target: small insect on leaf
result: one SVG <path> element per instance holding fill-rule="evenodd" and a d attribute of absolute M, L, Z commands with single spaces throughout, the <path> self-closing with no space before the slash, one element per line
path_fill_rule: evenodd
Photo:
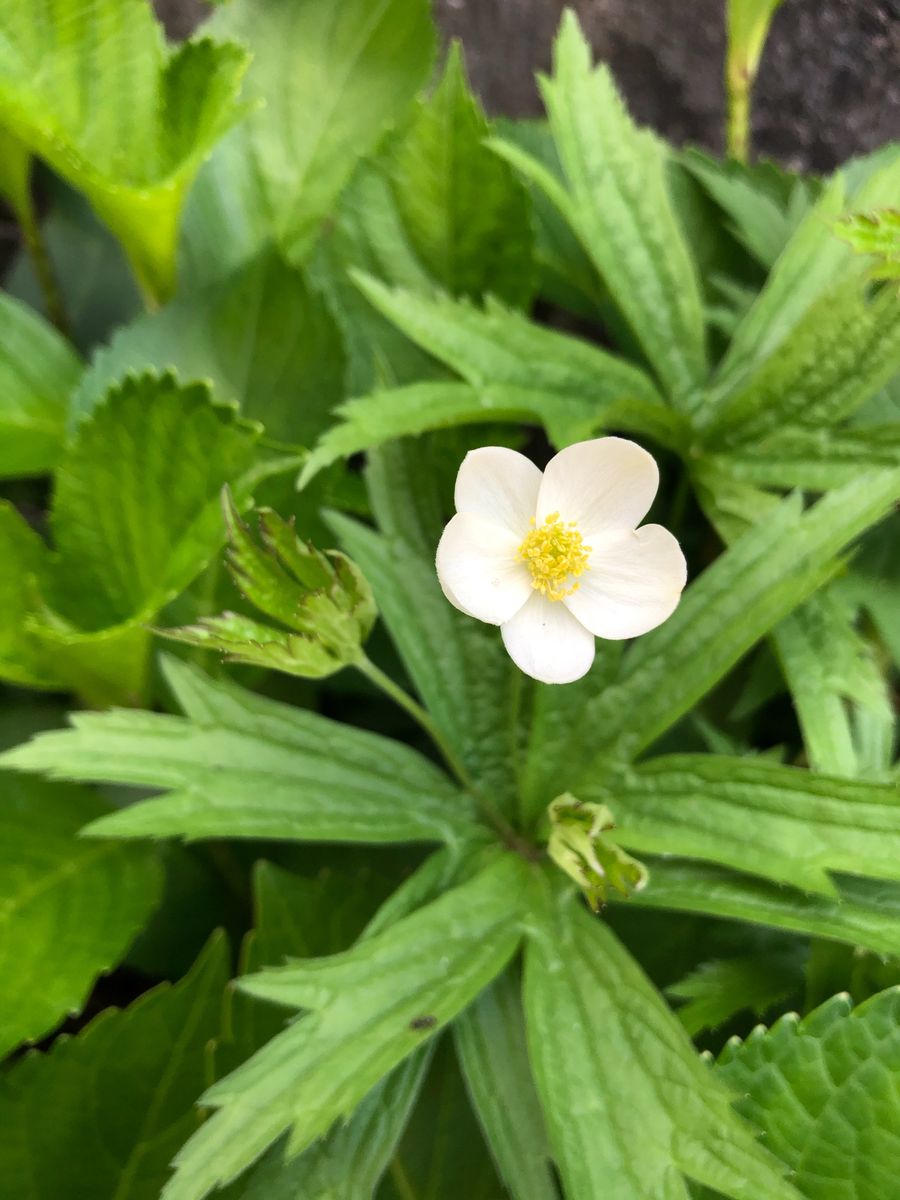
<path fill-rule="evenodd" d="M 437 1023 L 437 1017 L 433 1015 L 422 1015 L 412 1019 L 409 1024 L 410 1029 L 416 1031 L 422 1031 L 432 1029 Z"/>

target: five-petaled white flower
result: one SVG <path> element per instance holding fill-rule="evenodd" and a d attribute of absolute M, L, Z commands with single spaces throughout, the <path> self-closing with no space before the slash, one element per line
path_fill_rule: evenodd
<path fill-rule="evenodd" d="M 659 524 L 636 528 L 650 508 L 658 488 L 659 472 L 652 456 L 630 440 L 609 437 L 573 444 L 556 455 L 543 473 L 525 456 L 505 447 L 484 447 L 468 453 L 460 468 L 455 485 L 456 514 L 446 526 L 437 549 L 436 568 L 444 593 L 455 607 L 480 621 L 499 626 L 507 651 L 524 673 L 546 683 L 570 683 L 588 672 L 595 656 L 594 638 L 627 639 L 647 632 L 665 621 L 676 608 L 686 581 L 686 562 L 676 538 Z"/>

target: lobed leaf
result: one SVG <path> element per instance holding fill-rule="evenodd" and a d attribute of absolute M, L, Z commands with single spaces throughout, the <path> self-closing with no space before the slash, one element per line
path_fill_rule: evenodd
<path fill-rule="evenodd" d="M 676 397 L 689 392 L 707 375 L 704 326 L 697 272 L 674 214 L 666 186 L 663 151 L 651 134 L 634 126 L 607 68 L 591 66 L 590 48 L 573 13 L 566 13 L 554 49 L 554 75 L 541 81 L 541 89 L 566 182 L 563 186 L 544 166 L 529 176 L 546 189 L 575 231 L 667 393 Z M 509 158 L 516 165 L 529 158 L 515 146 Z"/>
<path fill-rule="evenodd" d="M 648 861 L 650 881 L 644 890 L 629 899 L 630 903 L 677 912 L 691 912 L 757 924 L 864 947 L 882 955 L 900 955 L 900 891 L 894 883 L 842 877 L 839 881 L 840 895 L 838 899 L 809 894 L 708 864 L 658 859 Z"/>
<path fill-rule="evenodd" d="M 215 404 L 206 385 L 181 386 L 172 375 L 126 378 L 80 426 L 57 472 L 52 521 L 60 562 L 47 597 L 60 614 L 82 630 L 100 630 L 139 615 L 145 620 L 186 587 L 222 541 L 219 495 L 224 482 L 239 483 L 252 466 L 257 430 L 240 422 L 234 408 Z"/>
<path fill-rule="evenodd" d="M 220 933 L 212 939 L 188 975 L 174 986 L 165 983 L 147 992 L 124 1011 L 107 1009 L 74 1037 L 60 1037 L 46 1054 L 31 1053 L 0 1079 L 0 1170 L 6 1187 L 37 1200 L 60 1200 L 64 1197 L 109 1196 L 121 1200 L 156 1200 L 169 1175 L 169 1158 L 198 1124 L 194 1103 L 206 1080 L 208 1042 L 218 1033 L 228 966 L 226 941 Z"/>
<path fill-rule="evenodd" d="M 716 386 L 733 387 L 772 355 L 809 309 L 827 290 L 840 284 L 845 277 L 858 275 L 859 265 L 850 247 L 834 234 L 834 223 L 846 208 L 849 176 L 838 172 L 824 189 L 816 203 L 807 213 L 776 262 L 764 287 L 738 327 L 716 373 Z M 873 164 L 868 176 L 853 192 L 853 206 L 862 208 L 892 203 L 900 186 L 900 159 L 895 156 Z"/>
<path fill-rule="evenodd" d="M 44 7 L 38 21 L 29 0 L 9 0 L 0 16 L 0 125 L 86 195 L 99 215 L 124 244 L 138 279 L 151 297 L 167 296 L 174 288 L 177 229 L 183 200 L 204 156 L 241 113 L 235 101 L 247 60 L 238 46 L 192 40 L 170 51 L 146 0 L 58 0 Z"/>
<path fill-rule="evenodd" d="M 742 758 L 706 753 L 667 755 L 608 773 L 596 784 L 581 786 L 579 800 L 609 804 L 615 817 L 615 840 L 638 852 L 663 853 L 706 860 L 824 895 L 837 895 L 828 873 L 834 871 L 900 881 L 900 795 L 894 785 L 829 777 L 764 759 Z"/>
<path fill-rule="evenodd" d="M 900 1113 L 900 988 L 889 988 L 855 1008 L 847 994 L 837 995 L 800 1020 L 793 1013 L 781 1018 L 770 1030 L 758 1026 L 744 1042 L 732 1039 L 718 1059 L 715 1074 L 740 1096 L 739 1109 L 764 1132 L 769 1148 L 790 1167 L 796 1189 L 810 1200 L 880 1200 L 891 1193 L 895 1179 L 897 1131 Z"/>
<path fill-rule="evenodd" d="M 487 291 L 513 305 L 526 306 L 533 292 L 532 234 L 528 196 L 508 166 L 483 145 L 490 128 L 476 97 L 470 91 L 459 43 L 451 44 L 443 71 L 429 99 L 419 103 L 409 127 L 389 155 L 389 174 L 399 214 L 413 250 L 431 277 L 451 295 L 477 297 Z"/>
<path fill-rule="evenodd" d="M 319 841 L 454 841 L 478 829 L 470 800 L 457 790 L 437 767 L 403 744 L 255 695 L 226 681 L 214 681 L 176 659 L 164 659 L 164 672 L 187 717 L 124 710 L 72 714 L 72 729 L 47 733 L 1 757 L 4 765 L 61 778 L 101 781 L 165 789 L 167 794 L 121 810 L 91 824 L 90 833 L 101 837 L 266 838 Z"/>
<path fill-rule="evenodd" d="M 341 335 L 327 302 L 311 287 L 301 271 L 288 266 L 275 251 L 268 248 L 221 280 L 180 295 L 159 312 L 147 314 L 118 329 L 108 345 L 97 351 L 72 400 L 72 415 L 79 418 L 96 409 L 111 388 L 121 386 L 128 375 L 171 369 L 185 382 L 210 381 L 217 397 L 238 404 L 245 417 L 262 422 L 269 437 L 295 443 L 309 443 L 327 426 L 332 408 L 343 395 L 344 355 Z"/>
<path fill-rule="evenodd" d="M 233 1179 L 289 1127 L 288 1154 L 298 1154 L 352 1108 L 384 1076 L 451 1019 L 501 971 L 516 949 L 524 879 L 522 862 L 506 854 L 469 881 L 345 953 L 268 971 L 241 981 L 241 986 L 252 994 L 285 1006 L 309 1010 L 236 1072 L 213 1086 L 202 1099 L 218 1110 L 178 1154 L 176 1175 L 163 1194 L 166 1200 L 199 1200 L 217 1186 Z"/>
<path fill-rule="evenodd" d="M 780 1165 L 755 1143 L 751 1132 L 732 1109 L 727 1092 L 708 1074 L 680 1024 L 633 959 L 603 922 L 592 917 L 569 896 L 563 901 L 545 898 L 529 927 L 525 963 L 524 1000 L 529 1049 L 554 1151 L 568 1200 L 592 1200 L 601 1195 L 611 1200 L 688 1200 L 685 1176 L 735 1200 L 796 1198 L 795 1190 L 781 1178 Z"/>
<path fill-rule="evenodd" d="M 721 397 L 707 413 L 705 437 L 714 448 L 742 447 L 794 428 L 816 431 L 845 419 L 873 395 L 900 369 L 900 305 L 887 288 L 869 300 L 859 276 L 852 276 L 814 301 L 774 352 L 733 391 Z"/>
<path fill-rule="evenodd" d="M 678 1019 L 692 1037 L 705 1030 L 716 1030 L 739 1014 L 749 1011 L 759 1018 L 790 996 L 798 985 L 799 969 L 796 955 L 778 956 L 768 953 L 747 954 L 737 958 L 713 960 L 702 964 L 681 980 L 665 989 L 667 996 L 686 1002 L 677 1009 Z"/>

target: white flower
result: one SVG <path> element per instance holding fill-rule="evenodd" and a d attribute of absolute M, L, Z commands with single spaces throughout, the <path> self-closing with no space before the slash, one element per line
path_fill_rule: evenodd
<path fill-rule="evenodd" d="M 460 467 L 455 486 L 456 514 L 446 526 L 437 549 L 436 568 L 444 593 L 455 607 L 480 621 L 499 626 L 507 651 L 524 673 L 546 683 L 570 683 L 586 674 L 594 659 L 594 638 L 623 639 L 646 633 L 666 620 L 676 608 L 686 581 L 686 562 L 676 538 L 659 524 L 636 528 L 649 509 L 658 489 L 659 473 L 653 457 L 635 443 L 614 436 L 573 444 L 556 455 L 543 473 L 525 456 L 504 447 L 484 447 L 469 453 Z"/>

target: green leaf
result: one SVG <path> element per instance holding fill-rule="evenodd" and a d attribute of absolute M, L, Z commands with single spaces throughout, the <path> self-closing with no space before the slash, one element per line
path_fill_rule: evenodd
<path fill-rule="evenodd" d="M 165 1200 L 199 1200 L 217 1185 L 232 1180 L 286 1129 L 291 1128 L 288 1154 L 298 1154 L 349 1110 L 387 1073 L 454 1016 L 498 973 L 516 950 L 524 881 L 522 861 L 505 854 L 470 881 L 343 954 L 267 971 L 240 982 L 251 994 L 307 1012 L 242 1067 L 207 1091 L 202 1102 L 219 1109 L 176 1156 L 177 1173 L 164 1193 Z"/>
<path fill-rule="evenodd" d="M 178 296 L 160 312 L 145 315 L 117 331 L 109 345 L 98 350 L 73 399 L 73 413 L 79 417 L 95 409 L 111 387 L 121 385 L 125 376 L 151 370 L 174 369 L 183 381 L 210 380 L 218 397 L 238 404 L 246 417 L 262 422 L 271 437 L 294 443 L 310 443 L 328 423 L 331 410 L 343 396 L 344 355 L 341 336 L 327 303 L 310 287 L 301 271 L 291 268 L 272 250 L 264 251 L 220 281 Z"/>
<path fill-rule="evenodd" d="M 900 279 L 900 210 L 884 208 L 865 213 L 853 213 L 838 222 L 835 232 L 852 246 L 857 253 L 869 255 L 877 260 L 872 272 L 874 278 L 891 279 Z"/>
<path fill-rule="evenodd" d="M 677 1016 L 688 1033 L 693 1037 L 704 1030 L 716 1030 L 737 1015 L 749 1010 L 759 1019 L 794 992 L 798 983 L 799 973 L 796 955 L 778 956 L 768 952 L 764 954 L 750 954 L 737 958 L 705 962 L 680 981 L 665 988 L 667 996 L 687 1002 L 677 1009 Z"/>
<path fill-rule="evenodd" d="M 762 441 L 731 449 L 726 454 L 712 455 L 706 460 L 712 470 L 726 473 L 738 480 L 758 485 L 787 489 L 798 488 L 821 491 L 851 483 L 866 471 L 900 465 L 900 428 L 896 423 L 861 427 L 804 429 L 796 427 L 775 433 Z"/>
<path fill-rule="evenodd" d="M 568 188 L 561 188 L 550 174 L 551 192 L 594 263 L 666 391 L 677 398 L 702 382 L 707 372 L 703 316 L 697 274 L 666 190 L 664 150 L 651 134 L 634 126 L 606 66 L 592 68 L 590 48 L 572 12 L 566 13 L 555 45 L 553 78 L 541 80 L 541 89 Z M 502 151 L 517 166 L 529 157 L 513 146 L 513 154 Z M 541 167 L 544 184 L 549 173 Z"/>
<path fill-rule="evenodd" d="M 607 775 L 598 785 L 579 788 L 579 798 L 613 806 L 616 840 L 639 852 L 671 854 L 710 861 L 825 895 L 837 894 L 827 872 L 836 871 L 900 881 L 900 794 L 895 786 L 818 775 L 810 771 L 762 759 L 729 757 L 711 754 L 680 754 L 651 759 L 637 767 L 624 767 Z"/>
<path fill-rule="evenodd" d="M 469 1200 L 507 1200 L 507 1193 L 497 1173 L 473 1111 L 451 1039 L 444 1037 L 439 1040 L 416 1104 L 387 1174 L 376 1195 L 377 1200 L 447 1200 L 452 1196 L 464 1196 Z"/>
<path fill-rule="evenodd" d="M 534 255 L 540 278 L 539 293 L 553 303 L 588 319 L 595 318 L 603 303 L 603 289 L 594 266 L 571 227 L 542 188 L 530 182 L 527 175 L 522 175 L 532 200 L 535 231 Z M 562 184 L 562 170 L 547 120 L 518 120 L 500 119 L 497 123 L 497 141 L 489 143 L 494 151 L 502 154 L 505 147 L 514 147 L 516 151 L 541 164 Z"/>
<path fill-rule="evenodd" d="M 679 447 L 687 435 L 682 421 L 664 403 L 645 372 L 593 345 L 540 326 L 489 299 L 484 310 L 443 297 L 428 298 L 400 289 L 390 289 L 368 276 L 356 275 L 358 284 L 372 304 L 418 344 L 459 373 L 470 386 L 421 383 L 351 401 L 338 410 L 345 422 L 326 435 L 305 471 L 304 480 L 336 457 L 398 436 L 470 421 L 518 419 L 542 422 L 555 445 L 562 446 L 586 437 L 601 427 L 648 434 L 665 445 Z"/>
<path fill-rule="evenodd" d="M 769 1030 L 759 1027 L 742 1043 L 735 1039 L 729 1042 L 716 1064 L 716 1075 L 740 1096 L 739 1109 L 764 1132 L 768 1147 L 790 1167 L 796 1188 L 810 1200 L 882 1200 L 894 1189 L 896 1178 L 896 1134 L 900 1117 L 900 988 L 889 988 L 855 1008 L 847 994 L 837 995 L 800 1021 L 795 1014 L 786 1015 Z"/>
<path fill-rule="evenodd" d="M 46 1054 L 32 1053 L 0 1079 L 0 1170 L 6 1186 L 35 1200 L 75 1200 L 79 1197 L 115 1196 L 116 1200 L 156 1200 L 169 1173 L 169 1158 L 198 1124 L 194 1103 L 206 1080 L 208 1042 L 219 1031 L 223 991 L 228 975 L 227 946 L 223 935 L 215 935 L 188 975 L 174 987 L 165 983 L 145 994 L 124 1011 L 106 1010 L 75 1037 L 61 1037 Z"/>
<path fill-rule="evenodd" d="M 681 1026 L 633 959 L 603 922 L 591 916 L 573 898 L 553 899 L 547 892 L 529 927 L 525 963 L 524 1000 L 529 1050 L 558 1166 L 569 1200 L 659 1200 L 688 1200 L 684 1175 L 737 1200 L 789 1200 L 797 1194 L 780 1176 L 779 1164 L 754 1142 L 752 1134 L 732 1110 L 727 1093 L 707 1072 Z"/>
<path fill-rule="evenodd" d="M 430 1045 L 418 1050 L 373 1089 L 348 1119 L 298 1157 L 286 1158 L 283 1138 L 227 1194 L 245 1200 L 294 1200 L 300 1194 L 339 1200 L 370 1200 L 404 1127 L 430 1056 Z M 293 875 L 265 862 L 257 863 L 253 877 L 255 924 L 242 953 L 242 974 L 282 963 L 289 956 L 335 953 L 345 949 L 356 939 L 374 902 L 371 878 L 325 873 L 314 879 Z M 215 1062 L 217 1078 L 250 1056 L 283 1028 L 283 1013 L 273 1006 L 232 988 L 228 994 L 224 1027 L 227 1033 L 216 1049 Z"/>
<path fill-rule="evenodd" d="M 0 678 L 19 685 L 54 688 L 59 682 L 51 662 L 43 652 L 41 646 L 26 628 L 26 619 L 33 608 L 47 567 L 47 550 L 42 540 L 8 501 L 0 501 L 0 561 L 5 565 L 0 575 Z"/>
<path fill-rule="evenodd" d="M 814 431 L 843 420 L 883 387 L 900 368 L 900 301 L 885 288 L 873 300 L 865 297 L 862 280 L 856 276 L 827 291 L 807 309 L 792 330 L 758 369 L 704 412 L 705 438 L 714 448 L 742 447 L 796 426 Z"/>
<path fill-rule="evenodd" d="M 247 59 L 237 47 L 195 40 L 169 50 L 146 0 L 60 0 L 36 22 L 29 0 L 10 0 L 0 17 L 0 124 L 87 196 L 97 212 L 124 245 L 139 281 L 152 297 L 166 296 L 174 288 L 177 229 L 183 200 L 204 156 L 241 113 L 234 102 Z"/>
<path fill-rule="evenodd" d="M 252 206 L 262 205 L 269 226 L 290 262 L 303 258 L 359 158 L 370 152 L 386 127 L 401 118 L 430 73 L 435 37 L 427 0 L 341 0 L 325 8 L 315 0 L 299 0 L 287 5 L 278 0 L 236 0 L 218 12 L 206 28 L 219 37 L 235 38 L 253 53 L 245 93 L 266 105 L 249 117 L 232 150 L 231 161 L 244 159 L 237 181 L 237 208 L 242 194 L 250 190 Z M 229 237 L 231 204 L 218 201 L 223 221 L 200 234 L 211 248 Z M 200 189 L 216 188 L 223 172 L 213 172 L 200 180 Z M 197 214 L 210 214 L 200 203 Z"/>
<path fill-rule="evenodd" d="M 812 201 L 815 183 L 802 177 L 790 176 L 769 162 L 750 165 L 732 160 L 720 161 L 692 148 L 683 152 L 679 160 L 698 181 L 729 218 L 728 229 L 766 271 L 772 268 Z"/>
<path fill-rule="evenodd" d="M 398 207 L 413 248 L 431 276 L 452 295 L 476 297 L 487 291 L 511 304 L 525 307 L 533 292 L 532 237 L 528 197 L 508 166 L 483 145 L 490 130 L 486 118 L 469 88 L 459 43 L 451 44 L 443 72 L 430 99 L 419 104 L 413 122 L 392 153 L 390 172 Z"/>
<path fill-rule="evenodd" d="M 854 626 L 855 606 L 834 584 L 815 595 L 775 629 L 776 647 L 798 716 L 810 765 L 818 770 L 841 775 L 879 774 L 889 768 L 894 717 L 888 687 L 874 658 L 873 647 Z M 868 756 L 859 721 L 868 720 L 881 728 L 885 754 L 880 760 Z"/>
<path fill-rule="evenodd" d="M 762 291 L 741 322 L 717 371 L 717 386 L 734 387 L 775 351 L 811 306 L 829 289 L 840 285 L 841 279 L 859 274 L 859 264 L 850 247 L 833 233 L 834 223 L 846 207 L 847 179 L 839 172 L 823 191 L 815 206 L 808 211 L 777 261 Z M 876 167 L 853 196 L 854 208 L 895 202 L 900 184 L 900 157 L 893 157 Z"/>
<path fill-rule="evenodd" d="M 62 448 L 70 394 L 81 374 L 82 366 L 77 356 L 60 335 L 28 308 L 5 294 L 0 293 L 0 478 L 45 473 L 56 464 Z"/>
<path fill-rule="evenodd" d="M 514 670 L 498 639 L 455 610 L 446 600 L 437 581 L 433 558 L 437 535 L 414 544 L 395 525 L 389 505 L 409 496 L 413 513 L 429 493 L 415 485 L 414 447 L 400 444 L 373 461 L 369 473 L 371 502 L 384 532 L 379 533 L 339 514 L 331 514 L 329 522 L 341 543 L 369 580 L 378 608 L 416 690 L 436 724 L 474 777 L 496 803 L 511 805 L 516 784 L 509 765 L 513 749 Z"/>
<path fill-rule="evenodd" d="M 671 911 L 696 913 L 758 924 L 866 947 L 881 955 L 900 955 L 900 889 L 893 883 L 843 877 L 839 882 L 841 894 L 839 899 L 808 894 L 711 865 L 648 859 L 650 878 L 647 888 L 629 899 L 628 903 Z"/>
<path fill-rule="evenodd" d="M 458 1018 L 453 1027 L 456 1046 L 468 1090 L 497 1166 L 513 1200 L 558 1200 L 550 1163 L 551 1154 L 543 1117 L 528 1058 L 520 993 L 520 977 L 516 966 L 511 966 Z"/>
<path fill-rule="evenodd" d="M 751 80 L 755 75 L 771 20 L 783 0 L 728 0 L 728 32 L 730 61 L 733 70 L 746 72 Z"/>
<path fill-rule="evenodd" d="M 0 1058 L 25 1041 L 38 1041 L 65 1018 L 82 1010 L 97 977 L 118 963 L 161 897 L 162 875 L 154 852 L 147 847 L 80 840 L 77 835 L 81 826 L 105 813 L 109 807 L 91 792 L 3 776 L 0 815 L 0 966 L 5 981 L 0 998 Z"/>
<path fill-rule="evenodd" d="M 750 647 L 820 587 L 835 571 L 834 555 L 885 515 L 900 493 L 900 470 L 873 473 L 831 493 L 804 513 L 798 497 L 787 497 L 738 540 L 688 588 L 676 613 L 665 624 L 637 642 L 625 656 L 618 681 L 584 709 L 580 724 L 600 732 L 601 746 L 616 746 L 631 758 L 667 729 L 722 678 Z M 577 780 L 569 789 L 578 794 Z"/>
<path fill-rule="evenodd" d="M 214 404 L 206 385 L 181 386 L 171 374 L 126 379 L 80 426 L 58 470 L 52 520 L 60 567 L 48 598 L 60 614 L 82 630 L 99 630 L 136 616 L 146 619 L 185 588 L 215 551 L 222 538 L 219 495 L 224 482 L 237 483 L 253 463 L 255 430 L 239 422 L 234 408 Z"/>
<path fill-rule="evenodd" d="M 164 659 L 164 671 L 187 717 L 132 711 L 72 714 L 72 729 L 48 733 L 0 758 L 5 765 L 58 777 L 165 789 L 169 794 L 121 810 L 92 824 L 90 832 L 102 837 L 267 838 L 324 841 L 453 841 L 477 829 L 470 802 L 436 766 L 402 744 L 254 694 L 226 681 L 215 681 L 175 659 Z"/>
<path fill-rule="evenodd" d="M 240 1200 L 295 1200 L 299 1195 L 334 1200 L 371 1200 L 396 1151 L 397 1146 L 421 1087 L 424 1074 L 429 1063 L 431 1046 L 413 1053 L 370 1091 L 344 1123 L 337 1124 L 330 1133 L 297 1157 L 287 1157 L 284 1141 L 263 1157 L 259 1165 L 251 1170 L 244 1186 L 238 1184 Z"/>

